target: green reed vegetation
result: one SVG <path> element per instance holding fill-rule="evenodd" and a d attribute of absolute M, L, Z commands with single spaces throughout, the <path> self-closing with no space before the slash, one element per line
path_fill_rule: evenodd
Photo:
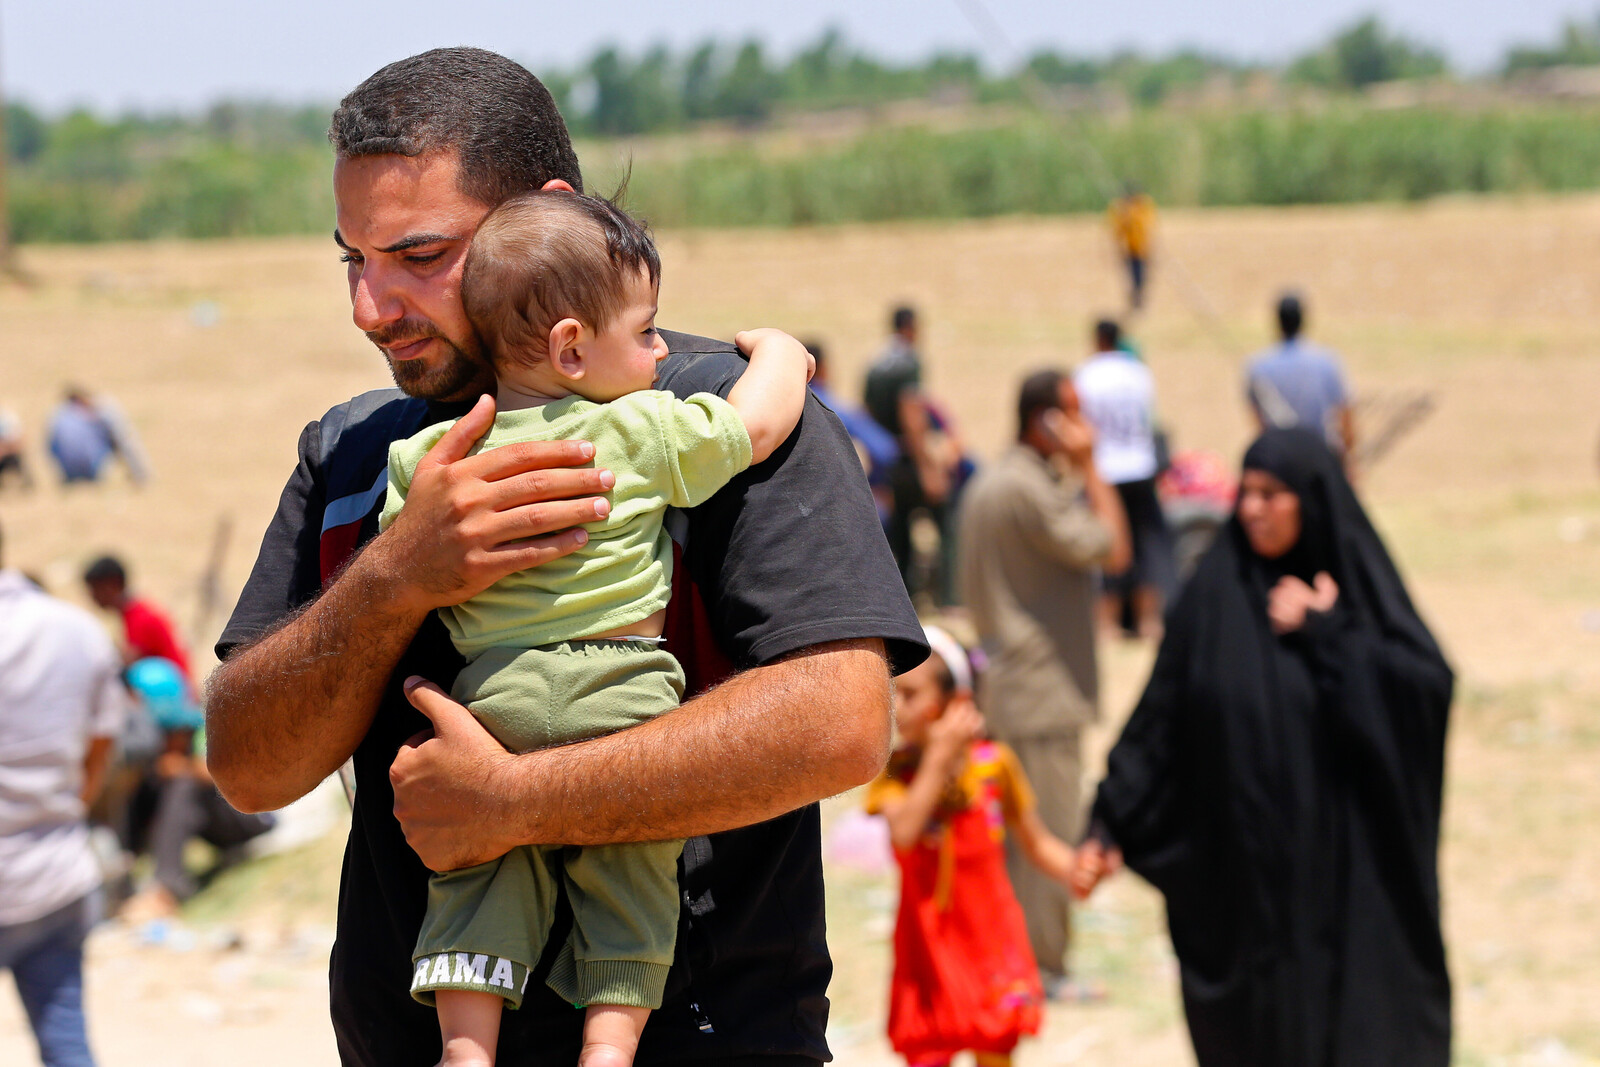
<path fill-rule="evenodd" d="M 1472 111 L 1442 108 L 1378 110 L 1350 100 L 1307 110 L 1248 110 L 1208 114 L 1149 108 L 1117 119 L 1089 114 L 1054 116 L 1023 110 L 984 114 L 968 126 L 869 125 L 847 138 L 758 133 L 732 140 L 694 136 L 585 141 L 580 146 L 591 188 L 608 193 L 631 165 L 627 203 L 658 226 L 781 226 L 891 220 L 1097 211 L 1122 181 L 1138 181 L 1166 206 L 1270 205 L 1412 200 L 1457 193 L 1560 192 L 1600 188 L 1600 107 L 1551 104 Z M 311 136 L 212 136 L 179 126 L 154 132 L 77 115 L 53 124 L 39 148 L 14 164 L 10 183 L 13 232 L 23 242 L 266 235 L 326 231 L 332 222 L 329 149 Z"/>
<path fill-rule="evenodd" d="M 221 104 L 201 116 L 126 116 L 111 121 L 80 110 L 50 121 L 17 104 L 6 108 L 6 139 L 9 161 L 9 212 L 13 235 L 20 241 L 85 241 L 282 234 L 329 228 L 332 217 L 330 157 L 323 135 L 328 118 L 325 109 Z"/>
<path fill-rule="evenodd" d="M 1138 181 L 1163 204 L 1193 206 L 1306 204 L 1409 200 L 1454 193 L 1556 192 L 1600 188 L 1600 109 L 1556 107 L 1471 113 L 1444 109 L 1373 110 L 1352 105 L 1304 112 L 1253 111 L 1208 115 L 1146 110 L 1122 120 L 1030 116 L 1000 125 L 945 131 L 911 127 L 871 130 L 842 144 L 774 147 L 749 144 L 668 152 L 640 150 L 633 158 L 628 200 L 632 207 L 663 226 L 777 226 L 881 220 L 1099 211 L 1122 181 Z M 625 145 L 592 146 L 586 156 L 592 182 L 604 191 L 626 157 Z"/>
<path fill-rule="evenodd" d="M 591 187 L 609 192 L 631 165 L 628 204 L 662 226 L 770 226 L 1095 211 L 1122 182 L 1137 181 L 1168 206 L 1322 203 L 1418 199 L 1453 193 L 1552 192 L 1600 188 L 1600 104 L 1520 99 L 1486 81 L 1473 106 L 1379 107 L 1368 88 L 1376 83 L 1449 78 L 1442 55 L 1365 18 L 1277 70 L 1186 50 L 1152 58 L 1128 52 L 1097 58 L 1039 52 L 1009 71 L 989 72 L 973 55 L 945 54 L 898 66 L 865 54 L 831 30 L 789 58 L 773 59 L 755 41 L 626 55 L 607 47 L 571 69 L 543 72 L 579 143 Z M 50 119 L 15 103 L 4 111 L 11 228 L 19 241 L 83 241 L 325 232 L 333 219 L 326 108 L 222 103 L 199 115 L 100 117 L 82 110 Z M 1568 23 L 1551 46 L 1513 48 L 1502 66 L 1508 80 L 1553 66 L 1600 64 L 1600 20 Z M 1196 104 L 1218 88 L 1232 104 Z"/>

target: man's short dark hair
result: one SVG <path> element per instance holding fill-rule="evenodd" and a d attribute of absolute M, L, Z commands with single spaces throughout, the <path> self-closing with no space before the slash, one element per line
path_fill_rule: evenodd
<path fill-rule="evenodd" d="M 1281 333 L 1286 340 L 1293 339 L 1298 336 L 1303 326 L 1304 314 L 1301 298 L 1298 294 L 1290 292 L 1282 295 L 1278 303 L 1276 311 Z"/>
<path fill-rule="evenodd" d="M 1109 319 L 1102 319 L 1097 321 L 1094 328 L 1095 340 L 1100 351 L 1113 351 L 1118 347 L 1121 337 L 1120 325 L 1116 321 Z"/>
<path fill-rule="evenodd" d="M 126 571 L 122 563 L 113 556 L 104 556 L 94 561 L 89 565 L 84 574 L 84 580 L 86 584 L 93 584 L 108 580 L 114 580 L 126 586 L 127 578 Z"/>
<path fill-rule="evenodd" d="M 816 364 L 816 368 L 820 373 L 825 361 L 825 347 L 821 342 L 815 339 L 803 339 L 800 343 L 812 356 Z"/>
<path fill-rule="evenodd" d="M 895 308 L 891 316 L 891 327 L 893 331 L 898 333 L 915 324 L 916 318 L 915 310 L 909 306 L 902 305 Z"/>
<path fill-rule="evenodd" d="M 1025 437 L 1034 418 L 1044 411 L 1061 408 L 1060 386 L 1065 377 L 1062 371 L 1051 369 L 1034 372 L 1025 379 L 1020 390 L 1018 404 L 1018 439 Z"/>
<path fill-rule="evenodd" d="M 514 61 L 484 49 L 457 47 L 432 50 L 389 64 L 370 76 L 344 98 L 333 115 L 328 136 L 339 156 L 349 158 L 391 154 L 413 157 L 447 149 L 459 154 L 461 193 L 494 207 L 515 195 L 539 189 L 549 180 L 560 179 L 582 192 L 581 171 L 564 122 L 548 89 L 532 74 Z"/>

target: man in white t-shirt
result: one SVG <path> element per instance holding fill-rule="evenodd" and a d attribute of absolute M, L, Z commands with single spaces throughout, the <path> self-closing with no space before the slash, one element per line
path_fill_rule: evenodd
<path fill-rule="evenodd" d="M 1154 415 L 1155 405 L 1154 381 L 1150 370 L 1137 356 L 1121 347 L 1121 330 L 1116 322 L 1102 319 L 1094 328 L 1094 355 L 1075 372 L 1074 383 L 1083 411 L 1095 430 L 1094 464 L 1101 478 L 1117 490 L 1126 511 L 1134 552 L 1133 564 L 1121 575 L 1106 577 L 1101 605 L 1102 624 L 1111 629 L 1120 628 L 1124 602 L 1131 598 L 1135 624 L 1140 635 L 1159 636 L 1163 608 L 1175 592 L 1176 576 L 1171 535 L 1157 495 L 1155 481 L 1159 471 Z"/>
<path fill-rule="evenodd" d="M 53 1067 L 94 1067 L 83 1020 L 82 944 L 94 917 L 101 877 L 90 843 L 85 807 L 101 785 L 114 738 L 119 734 L 125 710 L 119 659 L 107 634 L 87 612 L 47 595 L 18 571 L 0 569 L 0 967 L 11 971 L 45 1062 Z"/>

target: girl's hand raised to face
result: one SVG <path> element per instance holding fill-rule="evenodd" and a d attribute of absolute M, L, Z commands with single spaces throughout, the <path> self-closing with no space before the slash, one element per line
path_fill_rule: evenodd
<path fill-rule="evenodd" d="M 967 745 L 984 732 L 984 719 L 969 695 L 958 694 L 952 697 L 940 717 L 929 724 L 927 748 L 924 759 L 943 764 L 948 768 L 957 764 Z"/>

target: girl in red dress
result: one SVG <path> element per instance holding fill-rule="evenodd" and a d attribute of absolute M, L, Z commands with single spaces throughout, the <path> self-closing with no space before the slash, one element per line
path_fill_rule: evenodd
<path fill-rule="evenodd" d="M 1038 1032 L 1043 994 L 1020 908 L 1007 877 L 1002 844 L 1008 826 L 1031 863 L 1066 885 L 1073 874 L 1074 851 L 1048 831 L 1036 811 L 1028 781 L 1010 748 L 981 737 L 983 722 L 971 698 L 971 668 L 963 648 L 944 631 L 927 627 L 933 657 L 896 680 L 895 705 L 900 742 L 882 776 L 868 789 L 867 810 L 885 815 L 902 877 L 888 1027 L 891 1043 L 912 1067 L 945 1067 L 958 1051 L 973 1050 L 981 1067 L 1007 1067 L 1020 1036 Z"/>

